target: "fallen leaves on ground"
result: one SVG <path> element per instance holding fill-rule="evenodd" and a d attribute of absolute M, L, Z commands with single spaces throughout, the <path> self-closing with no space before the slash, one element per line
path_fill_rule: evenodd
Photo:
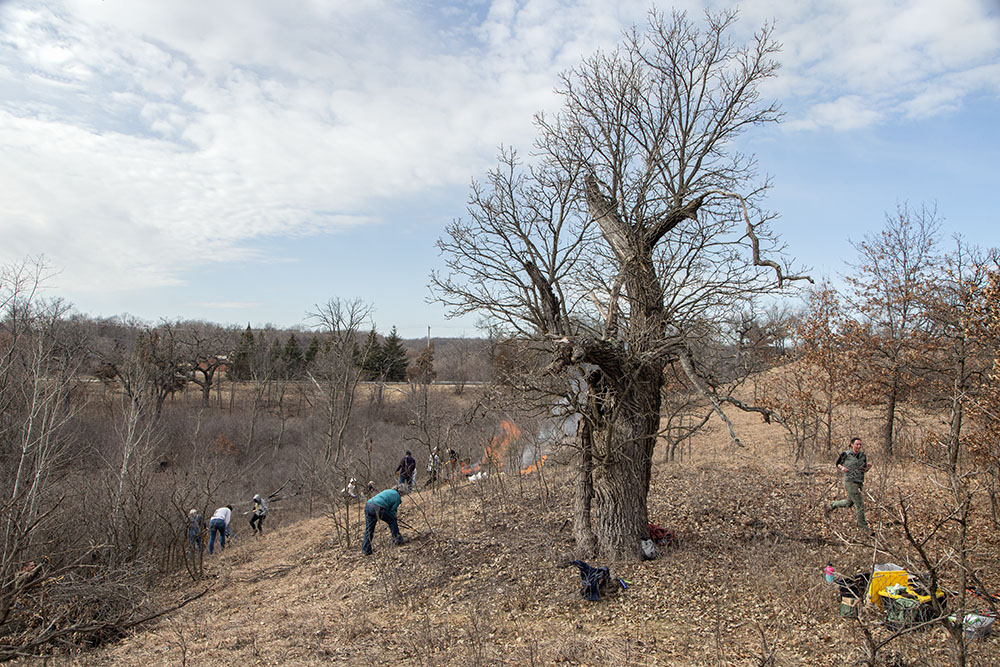
<path fill-rule="evenodd" d="M 571 523 L 572 471 L 552 465 L 525 479 L 516 485 L 502 478 L 420 491 L 405 498 L 399 514 L 414 526 L 408 544 L 394 548 L 380 523 L 372 557 L 360 556 L 360 525 L 352 515 L 352 545 L 337 542 L 330 518 L 305 519 L 241 543 L 206 561 L 206 576 L 213 589 L 204 598 L 110 646 L 65 658 L 67 663 L 85 665 L 328 665 L 572 664 L 577 665 L 844 665 L 862 656 L 863 643 L 857 622 L 839 618 L 839 593 L 822 579 L 827 560 L 845 574 L 863 571 L 907 551 L 899 527 L 892 525 L 890 512 L 872 509 L 870 518 L 881 526 L 878 547 L 868 546 L 845 511 L 825 519 L 820 508 L 841 490 L 831 466 L 803 470 L 770 444 L 774 430 L 760 430 L 759 444 L 736 450 L 718 429 L 704 433 L 688 460 L 655 464 L 649 503 L 650 520 L 674 532 L 678 543 L 651 562 L 607 563 L 584 557 L 595 566 L 609 565 L 613 577 L 632 581 L 627 590 L 615 588 L 598 603 L 581 598 L 579 571 L 566 563 L 575 557 Z M 934 627 L 896 640 L 882 652 L 902 665 L 947 663 L 948 643 L 943 630 Z M 986 584 L 1000 589 L 1000 554 L 994 530 L 978 525 L 978 567 Z M 1000 662 L 999 640 L 970 644 L 970 664 L 991 665 Z M 175 599 L 206 585 L 177 575 L 161 587 L 163 601 Z M 861 619 L 877 638 L 885 637 L 877 610 L 867 606 Z M 918 478 L 901 474 L 897 485 L 919 484 Z M 883 494 L 891 502 L 897 486 Z"/>

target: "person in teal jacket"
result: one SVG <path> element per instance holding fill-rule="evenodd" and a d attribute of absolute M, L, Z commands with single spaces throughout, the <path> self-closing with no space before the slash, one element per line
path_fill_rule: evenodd
<path fill-rule="evenodd" d="M 398 545 L 403 543 L 403 539 L 399 532 L 396 514 L 401 503 L 401 494 L 405 488 L 400 485 L 395 488 L 384 490 L 373 497 L 366 503 L 365 508 L 366 528 L 362 548 L 363 555 L 370 555 L 372 551 L 372 540 L 376 523 L 381 520 L 387 523 L 391 532 L 393 542 Z"/>

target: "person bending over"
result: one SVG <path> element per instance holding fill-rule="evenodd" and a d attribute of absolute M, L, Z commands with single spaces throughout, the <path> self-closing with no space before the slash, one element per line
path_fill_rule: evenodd
<path fill-rule="evenodd" d="M 396 516 L 405 488 L 402 484 L 395 488 L 383 490 L 368 501 L 365 506 L 365 516 L 366 520 L 365 533 L 362 545 L 362 555 L 370 555 L 372 551 L 372 540 L 375 528 L 379 520 L 383 521 L 388 524 L 393 541 L 397 545 L 405 542 L 399 532 Z"/>

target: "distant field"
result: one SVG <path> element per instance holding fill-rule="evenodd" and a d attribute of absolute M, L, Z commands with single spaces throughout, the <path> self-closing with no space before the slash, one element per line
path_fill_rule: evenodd
<path fill-rule="evenodd" d="M 274 382 L 269 389 L 259 388 L 252 382 L 232 382 L 224 380 L 213 385 L 210 397 L 210 407 L 228 408 L 232 402 L 234 407 L 252 401 L 257 391 L 265 402 L 277 402 L 284 394 L 284 400 L 295 402 L 296 398 L 312 397 L 318 390 L 312 382 L 303 380 Z M 201 406 L 203 393 L 201 387 L 193 383 L 187 385 L 184 390 L 176 392 L 166 399 L 165 406 Z M 116 383 L 105 383 L 92 378 L 84 384 L 88 395 L 93 399 L 112 400 L 122 394 L 121 386 Z M 383 384 L 383 401 L 393 403 L 412 395 L 423 388 L 404 382 Z M 364 400 L 374 397 L 379 384 L 371 382 L 360 382 L 357 388 L 357 398 Z M 457 382 L 435 382 L 427 387 L 432 394 L 454 394 Z M 468 392 L 486 383 L 466 382 L 465 386 Z"/>

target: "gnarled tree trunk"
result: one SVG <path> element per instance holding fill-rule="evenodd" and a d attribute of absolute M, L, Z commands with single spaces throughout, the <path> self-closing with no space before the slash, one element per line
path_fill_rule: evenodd
<path fill-rule="evenodd" d="M 594 523 L 598 549 L 603 555 L 614 556 L 637 553 L 639 540 L 648 538 L 648 522 L 647 499 L 650 485 L 652 458 L 659 426 L 662 380 L 662 372 L 653 369 L 627 379 L 621 395 L 608 397 L 604 423 L 595 430 L 593 443 L 594 457 Z"/>
<path fill-rule="evenodd" d="M 578 547 L 583 551 L 589 553 L 593 552 L 596 547 L 596 542 L 593 530 L 591 512 L 593 492 L 592 436 L 593 432 L 588 418 L 582 418 L 579 423 L 578 430 L 579 455 L 577 471 L 577 479 L 574 503 L 574 538 Z"/>

